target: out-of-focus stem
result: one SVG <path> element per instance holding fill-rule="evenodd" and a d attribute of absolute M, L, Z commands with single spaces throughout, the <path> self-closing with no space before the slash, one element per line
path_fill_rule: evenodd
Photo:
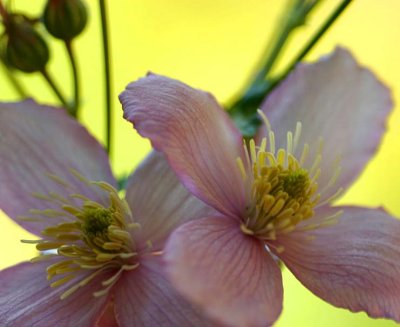
<path fill-rule="evenodd" d="M 297 63 L 301 61 L 314 46 L 324 34 L 332 25 L 335 21 L 353 0 L 344 0 L 335 10 L 328 18 L 318 31 L 314 34 L 304 47 L 291 63 L 286 70 L 286 73 L 282 76 L 284 77 L 295 67 Z"/>
<path fill-rule="evenodd" d="M 8 15 L 6 10 L 2 2 L 2 0 L 0 0 L 0 16 L 4 19 L 6 19 L 7 15 Z"/>
<path fill-rule="evenodd" d="M 65 43 L 68 55 L 70 60 L 72 72 L 73 73 L 74 95 L 74 101 L 72 106 L 71 107 L 71 114 L 76 118 L 78 114 L 80 102 L 80 86 L 79 79 L 78 70 L 72 46 L 72 42 L 70 41 L 66 41 Z"/>
<path fill-rule="evenodd" d="M 295 0 L 292 4 L 288 10 L 284 15 L 279 26 L 280 30 L 276 35 L 279 37 L 270 44 L 269 43 L 266 52 L 265 61 L 262 67 L 258 72 L 256 77 L 253 83 L 257 83 L 266 78 L 279 56 L 289 37 L 296 28 L 303 24 L 303 23 L 310 12 L 321 0 L 308 1 L 302 0 Z"/>
<path fill-rule="evenodd" d="M 47 70 L 44 69 L 40 71 L 40 72 L 45 79 L 48 84 L 65 109 L 66 111 L 67 109 L 68 113 L 72 115 L 70 106 L 68 104 L 63 95 L 47 71 Z"/>
<path fill-rule="evenodd" d="M 105 100 L 106 130 L 106 149 L 109 155 L 111 151 L 112 131 L 112 118 L 111 95 L 111 84 L 110 63 L 109 44 L 108 35 L 107 16 L 105 4 L 105 0 L 99 0 L 100 12 L 101 16 L 102 36 L 103 45 L 104 61 L 104 66 L 105 86 L 106 90 L 105 95 Z"/>

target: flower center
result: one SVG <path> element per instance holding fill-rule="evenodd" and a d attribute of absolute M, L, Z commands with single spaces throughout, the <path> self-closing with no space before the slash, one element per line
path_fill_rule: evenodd
<path fill-rule="evenodd" d="M 44 229 L 41 234 L 44 237 L 40 240 L 22 240 L 26 243 L 34 243 L 39 251 L 46 251 L 31 260 L 33 262 L 55 258 L 57 262 L 47 267 L 47 280 L 57 279 L 51 283 L 51 287 L 56 287 L 73 280 L 77 281 L 60 296 L 62 300 L 91 281 L 105 271 L 113 272 L 112 276 L 102 281 L 103 288 L 93 294 L 99 296 L 106 294 L 119 278 L 123 271 L 132 270 L 139 266 L 135 243 L 131 236 L 130 230 L 141 227 L 138 223 L 133 223 L 132 214 L 126 201 L 120 198 L 117 191 L 110 185 L 104 182 L 95 182 L 89 181 L 75 171 L 71 170 L 71 174 L 82 183 L 103 197 L 102 203 L 109 203 L 106 206 L 78 193 L 71 193 L 68 198 L 52 192 L 47 194 L 35 193 L 35 197 L 53 205 L 51 209 L 37 210 L 30 210 L 32 216 L 19 218 L 26 220 L 34 221 L 43 220 L 56 219 L 55 224 Z M 54 181 L 65 188 L 72 190 L 74 189 L 73 183 L 69 183 L 54 175 L 47 175 Z M 59 209 L 54 209 L 55 205 Z"/>
<path fill-rule="evenodd" d="M 103 208 L 90 208 L 85 211 L 83 217 L 82 231 L 85 236 L 89 239 L 93 239 L 95 237 L 106 237 L 108 232 L 108 228 L 111 224 L 113 219 L 111 211 Z"/>
<path fill-rule="evenodd" d="M 321 171 L 320 167 L 322 147 L 322 140 L 320 145 L 319 150 L 311 164 L 306 167 L 305 163 L 309 152 L 309 144 L 304 144 L 299 160 L 295 155 L 301 132 L 301 123 L 297 123 L 295 134 L 289 131 L 287 135 L 287 144 L 286 149 L 280 148 L 275 151 L 275 134 L 271 129 L 269 121 L 263 113 L 259 111 L 268 129 L 268 137 L 263 138 L 259 146 L 255 146 L 255 142 L 252 138 L 248 144 L 244 143 L 246 166 L 241 158 L 237 158 L 237 163 L 241 171 L 244 182 L 249 184 L 250 193 L 245 214 L 242 218 L 241 228 L 244 233 L 252 235 L 264 240 L 275 240 L 278 234 L 285 234 L 291 232 L 302 222 L 313 217 L 315 208 L 332 201 L 341 193 L 341 189 L 326 196 L 325 192 L 330 192 L 340 172 L 341 167 L 337 166 L 328 185 L 322 191 L 318 192 L 318 181 Z M 324 218 L 320 225 L 307 225 L 302 228 L 315 228 L 319 226 L 335 223 L 337 217 L 342 212 L 338 212 L 333 215 Z M 324 201 L 320 200 L 324 194 Z"/>

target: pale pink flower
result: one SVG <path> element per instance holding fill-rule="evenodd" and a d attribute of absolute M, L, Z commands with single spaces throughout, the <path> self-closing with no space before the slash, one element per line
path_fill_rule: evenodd
<path fill-rule="evenodd" d="M 385 121 L 392 105 L 389 92 L 368 69 L 360 67 L 345 49 L 337 49 L 333 55 L 314 64 L 302 64 L 270 95 L 263 105 L 260 114 L 264 122 L 258 135 L 244 146 L 240 133 L 212 96 L 174 80 L 159 76 L 151 75 L 129 85 L 120 97 L 126 119 L 132 122 L 141 135 L 150 138 L 155 149 L 162 151 L 181 181 L 192 193 L 219 212 L 184 224 L 173 232 L 165 248 L 165 256 L 171 281 L 183 295 L 204 309 L 210 316 L 230 325 L 241 326 L 263 326 L 272 324 L 281 313 L 283 296 L 281 272 L 275 258 L 280 259 L 309 290 L 329 303 L 355 312 L 364 311 L 372 317 L 386 317 L 400 322 L 400 222 L 381 210 L 344 206 L 332 206 L 332 202 L 354 181 L 378 147 L 385 128 Z"/>
<path fill-rule="evenodd" d="M 0 208 L 19 224 L 40 237 L 39 241 L 32 241 L 39 250 L 50 250 L 54 253 L 43 252 L 31 261 L 0 271 L 0 326 L 93 326 L 105 311 L 114 315 L 120 326 L 153 326 L 204 325 L 204 321 L 181 296 L 177 294 L 166 279 L 160 254 L 165 240 L 171 230 L 188 217 L 187 210 L 196 215 L 202 214 L 207 208 L 183 188 L 160 154 L 152 153 L 130 178 L 124 200 L 116 190 L 116 182 L 111 172 L 107 155 L 101 146 L 85 129 L 59 109 L 41 106 L 31 100 L 20 103 L 0 104 Z M 102 323 L 106 324 L 113 320 L 103 318 Z"/>

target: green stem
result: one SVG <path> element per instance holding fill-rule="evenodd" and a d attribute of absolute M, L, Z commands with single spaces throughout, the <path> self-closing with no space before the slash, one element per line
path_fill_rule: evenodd
<path fill-rule="evenodd" d="M 243 135 L 251 137 L 255 134 L 260 123 L 261 123 L 257 115 L 256 111 L 260 106 L 265 97 L 282 81 L 307 54 L 314 46 L 347 7 L 352 0 L 343 0 L 340 4 L 311 38 L 300 52 L 295 58 L 287 67 L 282 74 L 275 78 L 269 78 L 265 69 L 260 71 L 265 75 L 260 74 L 253 81 L 241 97 L 241 98 L 228 107 L 229 113 L 236 124 L 240 128 Z M 305 11 L 307 14 L 317 2 L 314 3 L 310 3 L 310 6 Z"/>
<path fill-rule="evenodd" d="M 74 85 L 74 101 L 72 106 L 71 111 L 72 116 L 77 117 L 80 103 L 80 88 L 78 70 L 72 45 L 72 41 L 66 41 L 65 44 L 69 58 L 73 75 Z"/>
<path fill-rule="evenodd" d="M 21 99 L 24 99 L 28 97 L 27 93 L 22 85 L 16 77 L 10 70 L 4 62 L 3 60 L 0 60 L 2 62 L 4 69 L 4 71 L 14 89 Z"/>
<path fill-rule="evenodd" d="M 54 81 L 49 74 L 45 69 L 44 69 L 40 71 L 40 72 L 47 82 L 54 93 L 61 103 L 64 108 L 66 109 L 69 114 L 73 114 L 71 112 L 71 109 L 58 87 L 56 85 Z"/>
<path fill-rule="evenodd" d="M 99 0 L 100 12 L 101 16 L 102 36 L 103 45 L 104 61 L 105 87 L 106 87 L 105 97 L 106 107 L 105 105 L 106 121 L 106 150 L 110 155 L 111 149 L 112 127 L 112 118 L 111 95 L 111 78 L 110 69 L 109 46 L 108 35 L 107 18 L 106 9 L 104 0 Z"/>
<path fill-rule="evenodd" d="M 302 0 L 294 1 L 290 8 L 285 14 L 281 22 L 280 33 L 276 34 L 280 36 L 271 44 L 268 44 L 267 48 L 265 52 L 267 54 L 265 62 L 263 67 L 259 70 L 253 84 L 258 83 L 266 78 L 279 56 L 289 37 L 294 30 L 298 27 L 304 24 L 306 18 L 310 12 L 319 2 L 319 0 L 311 1 L 308 3 Z"/>
<path fill-rule="evenodd" d="M 332 26 L 335 21 L 340 15 L 347 7 L 353 0 L 344 0 L 328 18 L 327 20 L 315 34 L 311 38 L 305 46 L 295 58 L 288 67 L 286 71 L 280 79 L 285 78 L 296 65 L 299 62 L 304 58 L 320 39 L 327 30 Z"/>
<path fill-rule="evenodd" d="M 279 37 L 272 48 L 272 50 L 268 56 L 263 66 L 257 74 L 255 81 L 259 82 L 259 81 L 263 80 L 268 73 L 271 69 L 283 47 L 286 42 L 286 41 L 292 30 L 292 29 L 289 24 L 285 23 L 281 33 L 279 33 Z M 270 47 L 269 45 L 268 48 Z"/>

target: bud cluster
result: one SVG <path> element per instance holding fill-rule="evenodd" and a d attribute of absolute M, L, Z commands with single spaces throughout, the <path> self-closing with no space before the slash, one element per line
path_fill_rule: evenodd
<path fill-rule="evenodd" d="M 42 21 L 44 26 L 50 35 L 66 42 L 70 42 L 82 32 L 87 22 L 87 12 L 84 3 L 80 0 L 48 0 L 46 4 L 41 18 L 31 19 L 24 14 L 10 12 L 9 10 L 2 8 L 1 13 L 4 32 L 1 38 L 1 58 L 8 67 L 28 73 L 43 71 L 49 60 L 50 56 L 49 48 L 46 40 L 40 32 L 40 26 L 39 22 Z"/>

